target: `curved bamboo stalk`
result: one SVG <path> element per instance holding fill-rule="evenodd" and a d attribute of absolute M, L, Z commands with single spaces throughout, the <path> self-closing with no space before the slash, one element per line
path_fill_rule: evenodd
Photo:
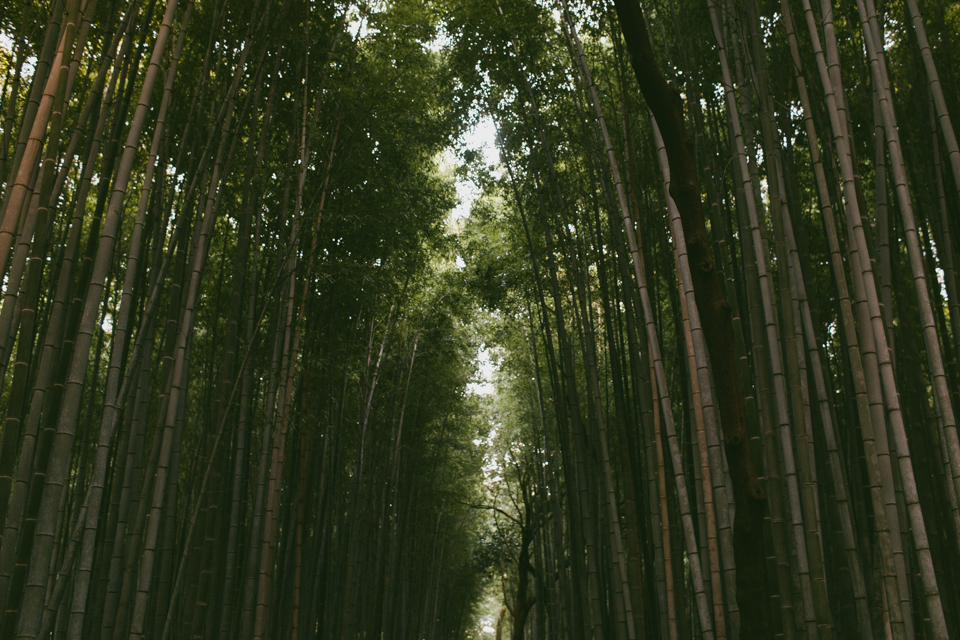
<path fill-rule="evenodd" d="M 714 33 L 719 46 L 728 114 L 733 128 L 735 151 L 742 181 L 758 272 L 767 345 L 776 396 L 776 415 L 793 530 L 793 537 L 797 560 L 808 635 L 817 636 L 817 623 L 825 623 L 823 607 L 819 597 L 815 600 L 809 561 L 804 520 L 815 520 L 815 515 L 811 512 L 809 500 L 804 500 L 801 494 L 797 474 L 797 464 L 794 457 L 791 421 L 788 411 L 789 405 L 786 376 L 780 344 L 777 315 L 775 310 L 773 288 L 769 271 L 753 188 L 749 181 L 747 158 L 729 66 L 726 56 L 716 3 L 711 0 L 709 4 Z"/>
<path fill-rule="evenodd" d="M 726 617 L 724 611 L 724 592 L 729 599 L 736 597 L 734 569 L 731 565 L 732 541 L 724 545 L 724 550 L 731 552 L 724 556 L 723 569 L 721 573 L 721 556 L 717 530 L 719 521 L 726 521 L 725 534 L 730 534 L 725 491 L 722 479 L 723 474 L 713 402 L 713 392 L 706 359 L 707 354 L 694 295 L 685 239 L 678 211 L 669 191 L 670 173 L 663 141 L 655 121 L 651 116 L 651 123 L 664 185 L 664 194 L 667 204 L 680 291 L 681 313 L 685 338 L 693 408 L 695 420 L 707 534 L 707 545 L 712 597 L 718 638 L 726 638 Z M 735 627 L 730 620 L 734 630 L 738 631 L 738 623 Z M 730 635 L 738 638 L 738 632 Z"/>
<path fill-rule="evenodd" d="M 879 98 L 908 254 L 920 315 L 931 381 L 939 412 L 938 418 L 945 436 L 945 444 L 955 485 L 960 489 L 960 441 L 944 368 L 941 349 L 929 296 L 921 249 L 908 186 L 896 118 L 893 108 L 882 43 L 877 43 L 876 17 L 872 2 L 857 1 L 873 80 L 879 92 Z M 925 529 L 915 527 L 913 532 L 920 566 L 920 571 L 934 636 L 947 638 L 947 628 Z M 904 489 L 908 503 L 919 501 L 911 467 L 908 472 L 902 472 Z M 900 434 L 895 431 L 899 451 L 901 442 Z M 905 433 L 901 443 L 907 447 Z M 919 504 L 913 507 L 919 514 Z"/>
<path fill-rule="evenodd" d="M 955 486 L 960 494 L 960 439 L 944 366 L 940 342 L 931 303 L 918 232 L 908 185 L 896 117 L 893 106 L 882 43 L 876 38 L 879 31 L 873 1 L 858 0 L 858 6 L 874 83 L 877 88 L 902 222 L 905 241 L 918 304 L 931 383 L 939 411 L 938 419 L 945 434 L 945 445 Z M 943 614 L 939 599 L 939 592 L 933 572 L 932 560 L 924 559 L 927 554 L 919 551 L 921 570 L 935 633 L 946 633 L 946 621 L 937 621 Z M 912 474 L 905 474 L 904 484 L 912 482 Z"/>
<path fill-rule="evenodd" d="M 841 525 L 848 563 L 852 576 L 857 615 L 862 637 L 872 638 L 872 621 L 867 606 L 864 579 L 852 526 L 852 516 L 847 495 L 847 483 L 842 470 L 824 373 L 824 365 L 821 360 L 797 253 L 792 224 L 787 221 L 784 226 L 791 259 L 792 278 L 800 305 L 805 336 L 820 406 L 821 420 L 824 427 L 830 465 L 841 518 Z M 794 66 L 822 214 L 825 222 L 846 336 L 851 341 L 850 356 L 854 385 L 856 389 L 861 427 L 865 433 L 872 432 L 871 417 L 867 402 L 859 350 L 856 346 L 856 332 L 835 228 L 833 222 L 833 208 L 822 163 L 810 106 L 810 99 L 803 73 L 791 12 L 786 0 L 781 0 L 781 7 Z M 880 539 L 881 565 L 884 569 L 884 582 L 891 590 L 889 594 L 896 602 L 897 586 L 895 580 L 886 515 L 879 489 L 879 471 L 871 438 L 865 442 L 868 473 L 872 483 L 871 495 L 874 499 L 875 519 Z"/>
<path fill-rule="evenodd" d="M 685 479 L 682 472 L 683 466 L 672 418 L 672 411 L 662 360 L 659 355 L 658 338 L 653 322 L 653 313 L 646 285 L 646 280 L 632 220 L 627 203 L 625 190 L 621 179 L 607 128 L 600 112 L 598 116 L 606 152 L 609 160 L 634 266 L 634 273 L 639 288 L 647 332 L 648 342 L 654 361 L 665 424 L 676 476 L 677 490 L 688 553 L 691 561 L 690 568 L 697 601 L 701 630 L 705 638 L 713 638 L 714 626 L 706 596 Z M 595 107 L 599 107 L 599 99 L 587 67 L 585 72 Z"/>
<path fill-rule="evenodd" d="M 904 627 L 911 618 L 911 606 L 901 539 L 901 524 L 893 484 L 893 474 L 887 437 L 886 421 L 871 317 L 859 249 L 850 246 L 849 257 L 857 317 L 855 325 L 844 274 L 844 264 L 833 217 L 824 211 L 823 218 L 840 299 L 841 315 L 855 390 L 873 502 L 876 528 L 880 539 L 881 565 L 885 586 L 885 600 L 894 638 L 912 633 L 912 627 Z M 848 140 L 838 111 L 830 114 L 843 183 L 843 196 L 848 208 L 853 209 L 845 218 L 851 225 L 860 220 L 859 203 Z M 835 104 L 835 89 L 830 80 L 809 1 L 805 0 L 804 8 L 821 79 L 827 78 L 824 88 L 827 105 Z M 824 31 L 833 34 L 831 11 L 828 2 L 824 7 Z M 827 200 L 825 179 L 820 201 Z M 809 104 L 804 111 L 812 129 Z M 890 609 L 891 603 L 899 601 L 902 606 L 896 610 Z M 837 47 L 828 47 L 828 53 Z"/>
<path fill-rule="evenodd" d="M 861 321 L 857 327 L 868 336 L 867 347 L 874 346 L 876 350 L 864 352 L 865 372 L 872 405 L 877 406 L 875 386 L 882 385 L 886 415 L 896 442 L 899 469 L 904 479 L 906 506 L 913 532 L 914 545 L 921 560 L 921 568 L 926 564 L 921 557 L 930 557 L 923 515 L 920 508 L 898 395 L 874 278 L 857 198 L 854 173 L 851 161 L 849 140 L 844 123 L 840 118 L 837 95 L 843 85 L 834 83 L 839 80 L 839 69 L 833 74 L 827 69 L 809 2 L 804 3 L 818 66 L 827 101 L 828 112 L 835 139 L 842 175 L 848 233 L 855 255 L 851 253 L 853 279 Z M 835 60 L 836 38 L 833 28 L 830 4 L 828 0 L 824 2 L 824 28 L 829 56 Z M 902 573 L 902 564 L 898 562 L 901 603 L 906 615 L 910 607 Z M 893 478 L 883 473 L 884 491 L 888 493 L 886 500 L 890 504 L 889 493 Z M 898 543 L 899 531 L 891 531 L 891 541 L 895 550 Z M 878 438 L 882 438 L 884 430 L 878 427 L 875 431 Z M 876 419 L 874 424 L 883 424 L 883 419 Z"/>

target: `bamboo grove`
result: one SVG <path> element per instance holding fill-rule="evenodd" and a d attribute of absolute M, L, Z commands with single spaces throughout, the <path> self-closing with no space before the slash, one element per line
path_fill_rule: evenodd
<path fill-rule="evenodd" d="M 959 634 L 956 406 L 960 389 L 955 265 L 960 157 L 949 109 L 958 104 L 954 58 L 958 27 L 949 3 L 740 1 L 581 3 L 561 0 L 551 3 L 470 2 L 449 24 L 465 85 L 497 124 L 501 168 L 476 168 L 486 192 L 464 229 L 466 261 L 482 301 L 498 313 L 501 394 L 495 414 L 503 432 L 495 462 L 502 478 L 489 500 L 503 543 L 497 628 L 512 637 L 675 638 L 949 638 Z"/>
<path fill-rule="evenodd" d="M 3 397 L 0 580 L 2 638 L 191 638 L 451 637 L 463 623 L 474 599 L 473 512 L 456 500 L 474 487 L 481 459 L 472 442 L 479 423 L 464 388 L 472 373 L 473 342 L 459 291 L 448 282 L 452 264 L 444 220 L 456 200 L 451 180 L 434 160 L 460 126 L 449 75 L 425 44 L 436 20 L 414 1 L 376 12 L 334 3 L 65 0 L 51 3 L 4 3 L 2 16 L 13 47 L 5 61 L 3 152 L 4 200 Z"/>
<path fill-rule="evenodd" d="M 682 0 L 399 0 L 376 2 L 277 0 L 0 0 L 2 99 L 0 259 L 4 274 L 0 304 L 0 640 L 11 638 L 663 638 L 960 638 L 960 300 L 957 289 L 960 151 L 952 124 L 959 99 L 960 4 L 946 0 Z M 499 161 L 490 165 L 461 138 L 477 120 L 494 123 Z M 493 395 L 469 393 L 481 342 L 498 363 Z M 454 221 L 455 180 L 473 180 L 481 194 L 469 215 Z"/>

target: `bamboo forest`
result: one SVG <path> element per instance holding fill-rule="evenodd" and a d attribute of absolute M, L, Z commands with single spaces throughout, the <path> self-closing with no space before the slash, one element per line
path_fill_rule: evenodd
<path fill-rule="evenodd" d="M 0 0 L 0 640 L 960 640 L 960 145 L 960 0 Z"/>

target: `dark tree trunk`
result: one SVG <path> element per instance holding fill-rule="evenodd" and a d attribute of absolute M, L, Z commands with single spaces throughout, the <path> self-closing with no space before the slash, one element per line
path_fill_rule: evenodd
<path fill-rule="evenodd" d="M 692 269 L 693 287 L 715 376 L 725 449 L 729 463 L 737 511 L 734 521 L 734 549 L 737 568 L 737 599 L 742 619 L 741 637 L 745 640 L 769 637 L 765 553 L 763 535 L 765 493 L 758 479 L 749 445 L 745 406 L 740 382 L 731 307 L 724 296 L 711 253 L 702 210 L 701 195 L 694 156 L 684 121 L 683 105 L 678 91 L 668 84 L 660 70 L 649 40 L 645 19 L 636 0 L 615 0 L 617 13 L 638 84 L 662 134 L 671 171 L 670 193 L 678 206 Z"/>

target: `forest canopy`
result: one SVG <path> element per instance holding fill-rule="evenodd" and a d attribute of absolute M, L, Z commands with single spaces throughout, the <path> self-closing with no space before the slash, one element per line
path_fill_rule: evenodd
<path fill-rule="evenodd" d="M 346 638 L 421 639 L 943 639 L 960 637 L 960 292 L 960 149 L 953 126 L 960 103 L 960 3 L 953 0 L 449 0 L 0 0 L 0 420 L 0 639 Z"/>

